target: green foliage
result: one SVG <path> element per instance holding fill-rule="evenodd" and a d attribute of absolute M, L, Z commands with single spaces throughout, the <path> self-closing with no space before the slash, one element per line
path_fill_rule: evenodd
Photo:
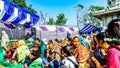
<path fill-rule="evenodd" d="M 67 20 L 65 17 L 66 16 L 62 13 L 58 15 L 57 18 L 57 19 L 55 24 L 58 25 L 62 26 L 66 24 Z"/>
<path fill-rule="evenodd" d="M 79 25 L 83 24 L 84 25 L 91 24 L 96 26 L 100 26 L 100 22 L 101 24 L 100 20 L 95 17 L 94 17 L 93 13 L 96 11 L 103 10 L 104 8 L 105 7 L 97 6 L 93 6 L 93 5 L 89 7 L 88 11 L 86 12 L 82 11 L 84 7 L 83 5 L 79 4 L 75 7 L 77 12 L 77 13 L 76 17 L 77 15 L 77 26 L 80 27 L 82 27 Z"/>
<path fill-rule="evenodd" d="M 104 9 L 104 7 L 98 6 L 92 6 L 94 5 L 90 6 L 91 7 L 87 10 L 89 11 L 88 15 L 91 21 L 91 25 L 92 24 L 96 26 L 100 26 L 100 20 L 95 17 L 94 17 L 93 13 L 96 11 L 99 11 Z"/>
<path fill-rule="evenodd" d="M 92 13 L 89 13 L 88 16 L 93 17 L 94 17 Z"/>
<path fill-rule="evenodd" d="M 37 11 L 35 11 L 32 7 L 32 5 L 27 6 L 26 4 L 26 0 L 10 0 L 10 1 L 23 8 L 33 13 L 37 13 Z"/>
<path fill-rule="evenodd" d="M 84 9 L 83 8 L 85 7 L 83 5 L 79 4 L 74 8 Z"/>
<path fill-rule="evenodd" d="M 33 9 L 31 3 L 29 6 L 28 5 L 26 9 L 33 13 L 37 13 L 38 12 Z"/>
<path fill-rule="evenodd" d="M 66 16 L 62 13 L 57 16 L 57 20 L 56 21 L 51 17 L 50 16 L 48 23 L 47 21 L 47 25 L 55 25 L 62 26 L 66 24 L 67 20 L 65 17 Z"/>
<path fill-rule="evenodd" d="M 104 9 L 104 7 L 97 6 L 93 6 L 93 5 L 89 7 L 88 11 L 90 11 L 88 15 L 91 17 L 94 17 L 93 13 L 96 11 L 99 11 Z"/>
<path fill-rule="evenodd" d="M 97 11 L 105 9 L 103 8 L 105 7 L 95 6 L 91 5 L 89 9 L 91 11 Z"/>
<path fill-rule="evenodd" d="M 52 17 L 50 17 L 48 23 L 47 21 L 47 25 L 54 25 L 55 21 L 54 20 Z"/>
<path fill-rule="evenodd" d="M 79 4 L 76 6 L 75 6 L 77 14 L 76 16 L 77 18 L 77 25 L 80 30 L 79 24 L 80 25 L 82 22 L 81 18 L 82 19 L 81 17 L 82 15 L 81 14 L 81 10 L 85 7 L 83 5 Z"/>

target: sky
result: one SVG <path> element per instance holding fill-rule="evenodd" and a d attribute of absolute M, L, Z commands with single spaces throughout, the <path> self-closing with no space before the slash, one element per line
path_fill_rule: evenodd
<path fill-rule="evenodd" d="M 48 15 L 47 14 L 47 19 L 48 21 L 49 17 L 53 17 L 56 21 L 56 16 L 58 16 L 58 14 L 63 13 L 64 13 L 66 18 L 67 18 L 67 22 L 66 25 L 75 26 L 77 25 L 76 15 L 76 11 L 75 6 L 78 6 L 76 5 L 80 4 L 84 6 L 84 11 L 86 11 L 91 5 L 100 6 L 106 6 L 107 4 L 107 0 L 26 0 L 27 4 L 27 5 L 32 4 L 32 7 L 36 10 L 38 15 L 40 15 L 40 11 L 42 11 L 44 15 L 45 14 L 47 13 Z"/>

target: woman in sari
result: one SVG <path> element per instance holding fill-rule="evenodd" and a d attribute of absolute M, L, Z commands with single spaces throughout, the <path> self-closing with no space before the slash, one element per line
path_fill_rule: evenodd
<path fill-rule="evenodd" d="M 76 36 L 72 39 L 72 43 L 75 48 L 75 49 L 73 53 L 75 57 L 77 60 L 78 64 L 78 68 L 88 68 L 89 66 L 87 63 L 87 62 L 89 58 L 89 52 L 80 42 L 80 40 L 78 36 Z"/>
<path fill-rule="evenodd" d="M 30 52 L 28 48 L 25 44 L 24 40 L 19 40 L 18 43 L 18 47 L 15 51 L 12 57 L 12 59 L 16 59 L 16 55 L 18 58 L 18 63 L 20 63 L 24 58 L 25 60 L 25 57 L 29 55 Z"/>
<path fill-rule="evenodd" d="M 111 21 L 108 25 L 108 32 L 109 40 L 108 40 L 110 45 L 109 49 L 107 55 L 108 53 L 107 57 L 107 61 L 106 68 L 120 68 L 120 63 L 119 65 L 120 61 L 120 19 L 115 19 Z"/>

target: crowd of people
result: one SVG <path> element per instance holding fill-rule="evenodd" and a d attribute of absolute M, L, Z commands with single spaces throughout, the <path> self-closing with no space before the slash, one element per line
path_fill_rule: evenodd
<path fill-rule="evenodd" d="M 58 39 L 53 40 L 49 40 L 46 44 L 46 40 L 44 39 L 34 38 L 34 36 L 30 35 L 22 36 L 21 39 L 15 41 L 11 44 L 7 44 L 9 43 L 9 39 L 5 31 L 2 31 L 2 42 L 1 40 L 2 52 L 4 52 L 5 53 L 4 58 L 4 60 L 6 60 L 14 64 L 15 65 L 22 64 L 22 68 L 26 68 L 30 66 L 40 66 L 42 68 L 120 68 L 120 64 L 119 66 L 120 60 L 120 39 L 120 19 L 113 19 L 108 25 L 106 32 L 103 32 L 90 35 L 89 36 L 81 32 L 76 36 L 71 36 L 70 33 L 67 33 L 67 37 L 61 40 L 56 40 Z M 34 67 L 36 68 L 38 67 Z"/>

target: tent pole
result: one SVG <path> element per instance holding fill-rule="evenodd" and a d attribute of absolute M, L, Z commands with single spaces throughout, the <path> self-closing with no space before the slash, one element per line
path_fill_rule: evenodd
<path fill-rule="evenodd" d="M 57 38 L 57 24 L 56 26 L 56 40 Z"/>
<path fill-rule="evenodd" d="M 41 38 L 41 29 L 40 31 L 40 40 Z"/>

